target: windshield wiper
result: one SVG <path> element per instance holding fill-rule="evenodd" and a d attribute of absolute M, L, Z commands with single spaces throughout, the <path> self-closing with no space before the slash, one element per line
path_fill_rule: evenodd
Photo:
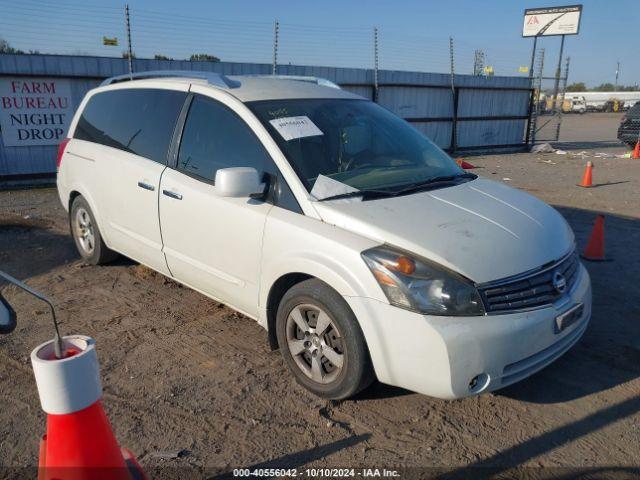
<path fill-rule="evenodd" d="M 468 172 L 451 175 L 434 177 L 423 181 L 411 184 L 404 188 L 393 193 L 396 195 L 402 195 L 420 190 L 442 186 L 448 184 L 455 183 L 456 180 L 464 178 L 474 179 L 478 176 Z"/>
<path fill-rule="evenodd" d="M 362 196 L 362 200 L 366 200 L 378 198 L 398 196 L 417 191 L 429 188 L 433 188 L 454 183 L 456 180 L 464 178 L 475 179 L 477 175 L 466 172 L 454 175 L 434 177 L 427 180 L 411 184 L 400 190 L 359 190 L 335 195 L 320 199 L 317 201 L 325 201 Z"/>
<path fill-rule="evenodd" d="M 339 199 L 350 198 L 361 196 L 362 200 L 366 200 L 371 199 L 394 195 L 394 192 L 389 191 L 373 190 L 359 190 L 355 191 L 339 194 L 323 198 L 317 201 L 327 201 Z"/>

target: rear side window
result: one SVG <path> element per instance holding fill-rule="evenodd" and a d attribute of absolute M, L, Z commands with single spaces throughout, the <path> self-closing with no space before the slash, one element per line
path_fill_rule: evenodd
<path fill-rule="evenodd" d="M 126 151 L 160 163 L 166 163 L 168 149 L 179 113 L 186 97 L 186 92 L 156 89 L 124 89 L 104 92 L 93 95 L 87 104 L 80 118 L 73 137 Z"/>

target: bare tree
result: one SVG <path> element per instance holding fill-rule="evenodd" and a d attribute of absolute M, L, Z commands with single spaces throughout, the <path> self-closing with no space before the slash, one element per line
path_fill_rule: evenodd
<path fill-rule="evenodd" d="M 9 42 L 2 38 L 0 38 L 0 54 L 24 54 L 25 52 L 21 50 L 13 48 L 9 43 Z"/>

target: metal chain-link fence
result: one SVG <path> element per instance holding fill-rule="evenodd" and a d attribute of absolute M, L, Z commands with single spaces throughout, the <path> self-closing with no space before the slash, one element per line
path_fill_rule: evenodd
<path fill-rule="evenodd" d="M 544 47 L 538 49 L 535 57 L 532 61 L 531 77 L 534 94 L 532 101 L 532 116 L 528 132 L 531 143 L 540 143 L 551 142 L 558 148 L 571 148 L 620 147 L 624 143 L 634 146 L 638 139 L 640 123 L 640 92 L 626 91 L 619 91 L 612 87 L 611 91 L 577 91 L 569 87 L 571 60 L 570 56 L 562 56 L 562 46 L 559 53 Z M 550 37 L 545 45 L 549 47 L 557 46 L 558 37 Z"/>
<path fill-rule="evenodd" d="M 353 86 L 354 91 L 378 101 L 381 88 L 392 89 L 395 81 L 383 80 L 378 71 L 446 73 L 451 79 L 451 103 L 461 102 L 446 119 L 417 113 L 417 117 L 430 124 L 432 128 L 450 121 L 452 133 L 441 132 L 442 144 L 454 149 L 460 146 L 456 142 L 458 122 L 466 121 L 464 129 L 478 128 L 481 122 L 525 120 L 524 143 L 545 142 L 616 141 L 618 122 L 630 144 L 632 132 L 639 128 L 630 113 L 628 122 L 621 111 L 628 106 L 617 100 L 605 101 L 601 109 L 610 114 L 609 124 L 599 127 L 605 117 L 589 120 L 590 104 L 572 92 L 567 92 L 570 59 L 541 47 L 532 62 L 526 49 L 519 51 L 506 48 L 484 48 L 482 44 L 456 38 L 436 38 L 425 35 L 414 35 L 380 26 L 305 25 L 276 20 L 270 21 L 233 20 L 201 15 L 187 11 L 170 12 L 133 7 L 82 3 L 76 0 L 62 0 L 55 3 L 45 0 L 22 0 L 18 3 L 0 0 L 0 53 L 55 54 L 78 56 L 123 58 L 132 71 L 140 59 L 155 59 L 159 68 L 172 68 L 176 61 L 253 63 L 268 67 L 271 73 L 291 72 L 290 65 L 303 66 L 300 71 L 322 76 L 323 67 L 365 69 L 371 73 L 371 85 Z M 479 77 L 506 76 L 530 80 L 531 94 L 528 113 L 524 114 L 519 106 L 499 105 L 491 106 L 496 114 L 485 117 L 465 114 L 466 91 L 459 95 L 460 90 L 477 84 L 456 84 L 455 75 L 471 75 Z M 481 134 L 481 144 L 490 144 L 489 129 Z M 550 37 L 540 43 L 553 47 L 559 38 Z"/>
<path fill-rule="evenodd" d="M 259 21 L 237 20 L 199 16 L 193 12 L 182 11 L 166 12 L 134 7 L 84 3 L 68 0 L 53 3 L 45 0 L 22 0 L 18 3 L 7 0 L 0 0 L 0 53 L 34 53 L 173 60 L 248 62 L 273 64 L 276 71 L 280 65 L 305 65 L 360 68 L 374 68 L 376 61 L 379 68 L 389 70 L 444 73 L 451 73 L 451 55 L 449 39 L 409 34 L 379 26 L 344 27 L 333 25 L 308 25 L 277 21 Z M 454 60 L 456 73 L 481 75 L 528 76 L 521 66 L 526 65 L 527 52 L 484 48 L 480 45 L 454 38 L 455 51 Z"/>

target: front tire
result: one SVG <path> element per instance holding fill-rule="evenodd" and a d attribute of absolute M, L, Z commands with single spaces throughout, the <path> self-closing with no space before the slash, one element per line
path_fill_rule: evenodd
<path fill-rule="evenodd" d="M 107 247 L 103 240 L 95 218 L 87 202 L 82 196 L 78 196 L 73 201 L 70 209 L 69 216 L 71 234 L 73 238 L 78 251 L 85 262 L 92 265 L 99 265 L 107 263 L 117 258 L 118 254 Z"/>
<path fill-rule="evenodd" d="M 278 309 L 276 321 L 276 330 L 279 346 L 284 359 L 299 384 L 320 397 L 338 400 L 351 397 L 370 385 L 374 377 L 370 359 L 363 334 L 353 313 L 343 298 L 326 284 L 316 279 L 310 279 L 293 286 L 283 297 Z"/>

